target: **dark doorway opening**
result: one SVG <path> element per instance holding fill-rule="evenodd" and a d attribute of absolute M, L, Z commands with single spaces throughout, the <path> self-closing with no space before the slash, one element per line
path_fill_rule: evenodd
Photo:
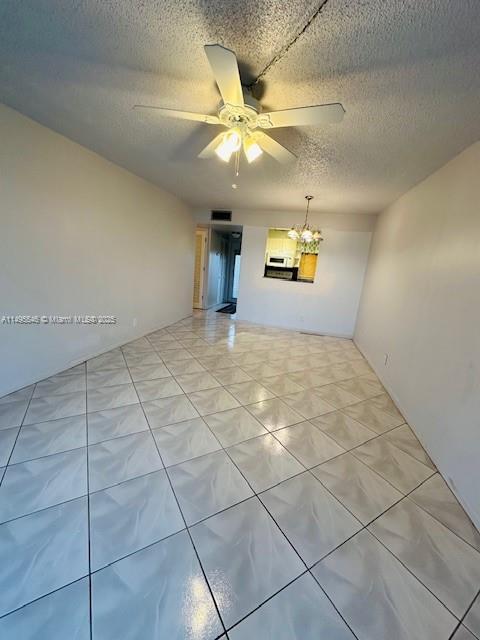
<path fill-rule="evenodd" d="M 242 227 L 230 225 L 213 225 L 209 228 L 197 228 L 197 233 L 205 233 L 207 238 L 206 245 L 205 266 L 204 271 L 202 304 L 200 308 L 207 309 L 226 304 L 236 304 L 238 296 L 241 256 L 242 236 Z M 194 278 L 194 286 L 196 281 Z"/>
<path fill-rule="evenodd" d="M 242 234 L 238 230 L 227 234 L 225 249 L 225 272 L 223 302 L 233 303 L 237 303 L 241 255 L 241 250 Z"/>

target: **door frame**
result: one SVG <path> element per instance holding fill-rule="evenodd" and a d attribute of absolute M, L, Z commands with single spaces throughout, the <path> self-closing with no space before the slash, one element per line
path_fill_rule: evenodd
<path fill-rule="evenodd" d="M 195 237 L 200 236 L 203 238 L 201 245 L 200 267 L 199 290 L 198 302 L 193 299 L 193 309 L 205 309 L 204 301 L 205 285 L 206 263 L 206 255 L 208 236 L 208 229 L 204 228 L 197 228 L 195 231 Z M 195 277 L 195 273 L 196 263 L 194 266 L 194 279 Z"/>

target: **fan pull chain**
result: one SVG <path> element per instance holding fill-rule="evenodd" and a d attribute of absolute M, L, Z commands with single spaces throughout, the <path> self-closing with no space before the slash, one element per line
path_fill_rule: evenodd
<path fill-rule="evenodd" d="M 238 177 L 239 175 L 240 154 L 240 151 L 238 151 L 236 152 L 235 161 L 235 177 Z"/>

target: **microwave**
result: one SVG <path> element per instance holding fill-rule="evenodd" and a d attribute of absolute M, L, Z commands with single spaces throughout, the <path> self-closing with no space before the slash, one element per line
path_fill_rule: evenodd
<path fill-rule="evenodd" d="M 266 264 L 269 266 L 287 267 L 293 267 L 293 257 L 283 256 L 267 255 L 267 260 Z"/>

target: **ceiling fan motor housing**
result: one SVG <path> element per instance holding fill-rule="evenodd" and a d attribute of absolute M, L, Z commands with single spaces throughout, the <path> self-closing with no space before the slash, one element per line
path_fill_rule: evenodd
<path fill-rule="evenodd" d="M 238 105 L 221 102 L 219 107 L 218 116 L 221 122 L 226 126 L 230 128 L 236 128 L 254 130 L 258 125 L 258 117 L 261 111 L 261 104 L 247 91 L 243 89 L 244 105 Z"/>

